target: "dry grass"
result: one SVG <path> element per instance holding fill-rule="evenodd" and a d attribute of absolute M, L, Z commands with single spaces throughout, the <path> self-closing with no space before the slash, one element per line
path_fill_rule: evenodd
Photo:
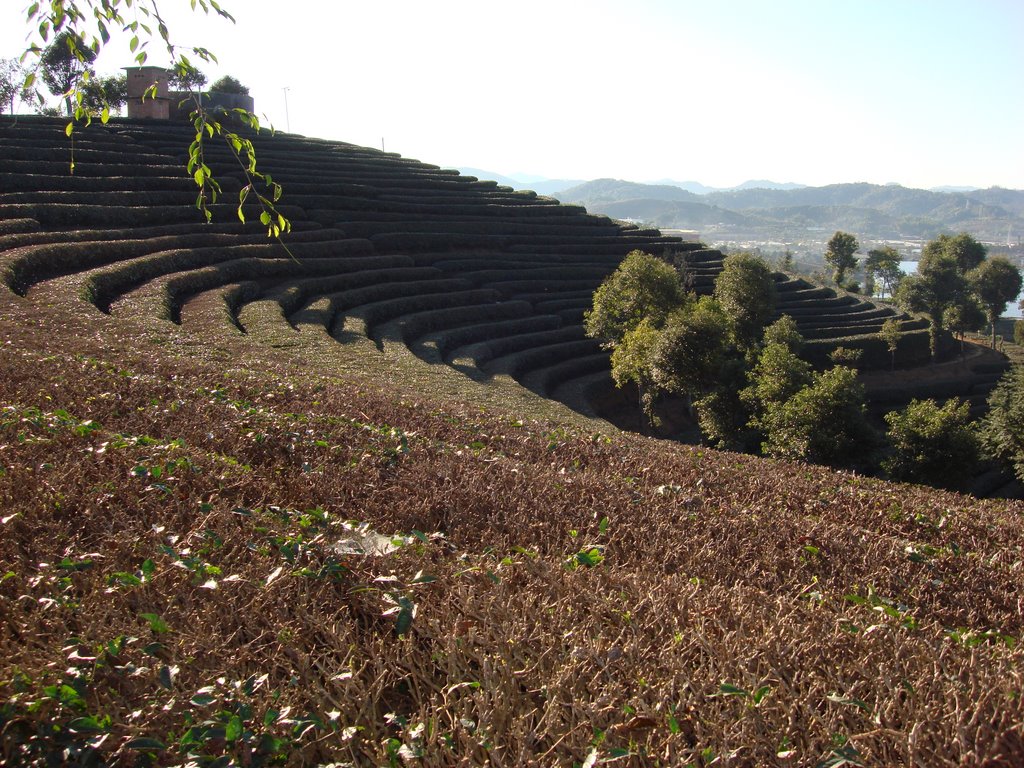
<path fill-rule="evenodd" d="M 3 262 L 25 297 L 0 289 L 0 762 L 13 765 L 663 765 L 667 766 L 1024 765 L 1021 650 L 1024 567 L 1022 507 L 625 435 L 532 394 L 502 375 L 478 383 L 440 361 L 445 353 L 511 329 L 539 331 L 527 301 L 469 306 L 455 294 L 364 304 L 332 323 L 329 293 L 366 286 L 370 268 L 406 281 L 419 271 L 391 267 L 482 261 L 575 263 L 661 242 L 656 234 L 629 230 L 620 238 L 520 243 L 498 260 L 490 251 L 404 253 L 351 262 L 342 276 L 328 257 L 287 272 L 199 260 L 139 262 L 129 226 L 80 237 L 46 228 L 121 225 L 128 208 L 40 204 L 10 206 Z M 491 189 L 389 154 L 292 138 L 261 157 L 287 166 L 278 175 L 325 222 L 462 215 L 470 203 L 489 216 L 575 217 L 582 211 Z M 396 248 L 505 243 L 507 236 L 382 233 L 376 242 Z M 579 356 L 522 377 L 543 391 L 603 360 Z M 158 150 L 181 141 L 182 130 L 124 123 L 122 135 Z M 76 296 L 88 278 L 103 278 L 108 316 Z M 141 156 L 122 173 L 151 174 L 158 190 L 164 165 Z M 17 160 L 0 159 L 0 171 L 31 193 Z M 121 239 L 120 252 L 64 243 Z M 85 176 L 111 176 L 107 160 L 81 169 Z M 415 357 L 407 343 L 422 351 L 434 346 L 436 365 Z M 151 205 L 132 228 L 163 216 Z M 568 304 L 561 318 L 578 323 L 578 309 Z M 180 308 L 181 326 L 158 319 Z"/>

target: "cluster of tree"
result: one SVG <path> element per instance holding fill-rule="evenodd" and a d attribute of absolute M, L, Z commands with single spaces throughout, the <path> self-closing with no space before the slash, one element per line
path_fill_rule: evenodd
<path fill-rule="evenodd" d="M 915 275 L 905 276 L 901 270 L 899 253 L 891 246 L 870 250 L 863 263 L 864 279 L 863 294 L 874 295 L 880 281 L 882 292 L 893 297 L 898 305 L 907 311 L 924 314 L 929 318 L 932 355 L 937 358 L 941 331 L 946 329 L 958 334 L 962 340 L 965 332 L 979 330 L 987 323 L 991 330 L 993 349 L 996 344 L 995 323 L 1005 311 L 1007 304 L 1019 294 L 1022 284 L 1020 271 L 1005 256 L 988 256 L 986 247 L 966 232 L 955 235 L 942 235 L 926 244 Z M 859 248 L 858 240 L 849 233 L 837 231 L 826 245 L 825 261 L 833 270 L 835 284 L 855 292 L 861 292 L 861 286 L 854 282 L 846 282 L 846 276 L 858 266 L 856 254 Z"/>
<path fill-rule="evenodd" d="M 38 77 L 51 93 L 63 99 L 65 113 L 70 116 L 80 109 L 95 113 L 119 111 L 127 101 L 127 75 L 99 75 L 93 66 L 99 52 L 96 48 L 88 45 L 74 32 L 65 29 L 54 36 L 51 42 L 40 53 L 38 63 Z M 20 59 L 11 58 L 0 61 L 0 103 L 13 114 L 17 100 L 34 104 L 36 109 L 43 114 L 60 113 L 58 109 L 46 106 L 42 97 L 35 85 L 36 73 L 33 69 L 25 67 Z"/>
<path fill-rule="evenodd" d="M 775 310 L 774 276 L 764 260 L 745 252 L 726 256 L 712 296 L 699 297 L 686 291 L 679 271 L 662 259 L 634 251 L 597 291 L 585 321 L 588 334 L 602 339 L 612 351 L 612 375 L 619 387 L 629 382 L 637 386 L 642 411 L 655 424 L 654 405 L 663 392 L 682 396 L 708 442 L 722 447 L 839 466 L 853 466 L 872 447 L 861 388 L 853 371 L 841 365 L 819 374 L 796 354 L 802 342 L 794 321 L 786 316 L 766 328 Z"/>
<path fill-rule="evenodd" d="M 640 407 L 650 423 L 656 424 L 655 406 L 662 393 L 682 395 L 705 440 L 716 447 L 865 471 L 883 470 L 891 478 L 953 488 L 963 487 L 972 478 L 981 454 L 981 435 L 970 422 L 967 405 L 955 400 L 942 405 L 930 400 L 913 401 L 905 410 L 888 414 L 885 438 L 877 433 L 867 420 L 864 391 L 853 366 L 857 357 L 837 349 L 833 367 L 817 372 L 799 355 L 803 341 L 794 320 L 786 315 L 768 325 L 774 313 L 774 277 L 764 260 L 747 253 L 726 256 L 712 296 L 698 297 L 685 289 L 685 276 L 668 261 L 638 251 L 631 253 L 597 291 L 585 320 L 588 335 L 602 339 L 611 352 L 612 374 L 617 386 L 636 385 Z M 1024 375 L 1015 402 L 1024 425 Z M 899 333 L 896 321 L 887 325 L 893 351 Z M 1024 472 L 1024 438 L 1018 438 L 1018 455 Z"/>
<path fill-rule="evenodd" d="M 880 288 L 882 296 L 892 296 L 904 276 L 901 267 L 901 259 L 897 250 L 890 246 L 884 246 L 880 248 L 869 250 L 863 264 L 864 278 L 863 294 L 873 297 Z"/>
<path fill-rule="evenodd" d="M 69 30 L 64 30 L 56 35 L 49 45 L 42 49 L 38 63 L 38 77 L 50 92 L 61 97 L 64 102 L 64 110 L 68 116 L 74 115 L 79 108 L 92 114 L 121 112 L 127 101 L 127 79 L 125 74 L 109 75 L 98 74 L 94 67 L 98 51 L 87 45 L 79 35 Z M 60 114 L 59 110 L 46 106 L 38 90 L 25 84 L 30 72 L 17 58 L 0 59 L 0 113 L 5 109 L 13 115 L 17 100 L 34 104 L 37 111 L 43 114 Z M 197 92 L 207 83 L 207 75 L 190 63 L 174 67 L 169 84 L 175 90 Z M 233 76 L 225 75 L 208 87 L 210 92 L 248 95 L 249 89 Z"/>
<path fill-rule="evenodd" d="M 988 257 L 986 247 L 967 233 L 955 235 L 942 235 L 928 243 L 923 250 L 917 273 L 901 280 L 895 295 L 897 304 L 908 311 L 924 313 L 928 318 L 933 360 L 938 356 L 939 335 L 944 327 L 960 334 L 982 328 L 986 322 L 991 325 L 991 346 L 996 347 L 996 322 L 1005 311 L 1007 304 L 1021 292 L 1022 278 L 1019 269 L 1004 256 Z"/>

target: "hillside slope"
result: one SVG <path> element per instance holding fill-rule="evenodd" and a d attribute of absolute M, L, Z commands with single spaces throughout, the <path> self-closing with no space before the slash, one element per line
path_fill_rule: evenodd
<path fill-rule="evenodd" d="M 343 259 L 386 259 L 342 272 L 346 287 L 323 290 L 328 272 L 280 275 L 280 259 L 220 217 L 211 228 L 170 222 L 180 202 L 142 189 L 121 212 L 115 187 L 137 183 L 106 172 L 77 177 L 92 201 L 63 210 L 50 193 L 12 188 L 25 175 L 4 170 L 0 225 L 17 292 L 0 287 L 0 755 L 7 764 L 267 764 L 563 765 L 612 760 L 622 765 L 903 765 L 1018 765 L 1024 758 L 1021 633 L 1023 507 L 663 442 L 616 432 L 504 378 L 464 376 L 459 363 L 437 364 L 386 334 L 358 333 L 373 312 L 383 328 L 406 297 L 324 296 L 406 283 L 453 280 L 451 275 L 381 271 L 433 268 L 376 240 L 372 252 L 318 220 L 296 218 L 301 263 Z M 418 205 L 428 224 L 446 207 L 403 199 L 397 188 L 374 208 Z M 332 303 L 364 309 L 330 334 L 322 321 Z M 309 190 L 324 207 L 295 206 L 295 214 L 341 210 L 334 196 Z M 437 294 L 482 290 L 443 284 Z"/>

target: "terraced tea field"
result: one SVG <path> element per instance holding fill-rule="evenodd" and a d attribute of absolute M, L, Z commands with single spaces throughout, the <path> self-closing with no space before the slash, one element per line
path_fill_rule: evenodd
<path fill-rule="evenodd" d="M 290 254 L 219 207 L 212 225 L 199 224 L 182 162 L 183 130 L 126 121 L 76 134 L 74 176 L 60 121 L 0 122 L 0 415 L 0 759 L 9 764 L 695 765 L 1020 765 L 1024 760 L 1021 689 L 1022 506 L 646 439 L 592 419 L 594 396 L 611 386 L 606 353 L 581 334 L 589 294 L 631 248 L 686 250 L 698 290 L 709 290 L 720 254 L 372 149 L 296 137 L 259 139 L 260 162 L 285 185 Z M 783 306 L 821 344 L 861 343 L 890 312 L 780 276 Z M 903 319 L 908 355 L 924 336 L 918 320 Z"/>

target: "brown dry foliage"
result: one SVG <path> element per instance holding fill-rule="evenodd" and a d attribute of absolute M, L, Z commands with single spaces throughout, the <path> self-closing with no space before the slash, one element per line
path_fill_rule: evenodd
<path fill-rule="evenodd" d="M 265 296 L 255 281 L 274 273 L 233 267 L 213 280 L 203 263 L 156 263 L 151 270 L 82 240 L 155 236 L 141 227 L 164 214 L 143 201 L 140 221 L 125 224 L 125 209 L 55 203 L 6 205 L 0 266 L 14 268 L 16 249 L 37 246 L 37 264 L 15 282 L 28 296 L 0 295 L 0 763 L 35 765 L 593 765 L 598 762 L 637 766 L 1024 765 L 1021 690 L 1022 506 L 623 435 L 501 380 L 475 383 L 448 366 L 424 364 L 406 348 L 407 315 L 393 321 L 370 342 L 366 315 L 335 318 L 345 333 L 332 338 L 323 322 L 288 323 L 281 309 L 315 299 L 312 267 Z M 328 182 L 409 185 L 408 214 L 460 215 L 458 200 L 429 197 L 470 189 L 394 157 L 355 148 L 325 169 L 286 152 L 296 184 L 318 173 L 305 205 L 329 205 L 343 193 L 361 211 L 364 191 L 320 188 Z M 0 158 L 4 181 L 16 189 L 71 185 L 45 145 L 28 159 Z M 106 156 L 89 170 L 114 185 L 156 162 L 126 155 L 123 167 Z M 390 553 L 356 554 L 350 542 L 375 532 L 397 542 Z M 108 316 L 76 297 L 89 284 L 107 286 Z M 552 242 L 535 252 L 604 253 L 604 245 Z M 397 233 L 377 243 L 440 242 L 446 235 Z M 521 198 L 509 194 L 486 208 L 529 214 Z M 132 140 L 160 141 L 157 127 L 128 127 Z M 82 229 L 109 221 L 127 228 L 85 238 Z M 579 214 L 546 202 L 529 215 Z M 178 312 L 183 328 L 158 318 Z"/>
<path fill-rule="evenodd" d="M 1021 636 L 1021 508 L 809 467 L 586 431 L 432 398 L 388 376 L 386 391 L 365 375 L 301 374 L 271 355 L 225 364 L 214 355 L 182 356 L 170 345 L 148 349 L 128 324 L 85 310 L 71 316 L 6 294 L 0 355 L 0 575 L 3 726 L 1 745 L 7 762 L 41 761 L 46 750 L 85 750 L 112 764 L 134 765 L 148 752 L 140 738 L 157 739 L 165 748 L 147 747 L 157 765 L 187 762 L 189 752 L 255 766 L 266 752 L 288 764 L 569 765 L 593 756 L 632 765 L 814 765 L 846 755 L 869 765 L 1015 765 L 1023 759 L 1020 652 L 1003 638 Z M 339 554 L 334 545 L 353 535 L 347 519 L 406 542 L 390 555 Z M 604 557 L 598 565 L 566 567 L 576 553 L 596 548 Z M 416 609 L 409 631 L 397 634 L 400 599 Z M 85 717 L 110 718 L 94 733 Z M 181 745 L 189 725 L 198 743 Z"/>

